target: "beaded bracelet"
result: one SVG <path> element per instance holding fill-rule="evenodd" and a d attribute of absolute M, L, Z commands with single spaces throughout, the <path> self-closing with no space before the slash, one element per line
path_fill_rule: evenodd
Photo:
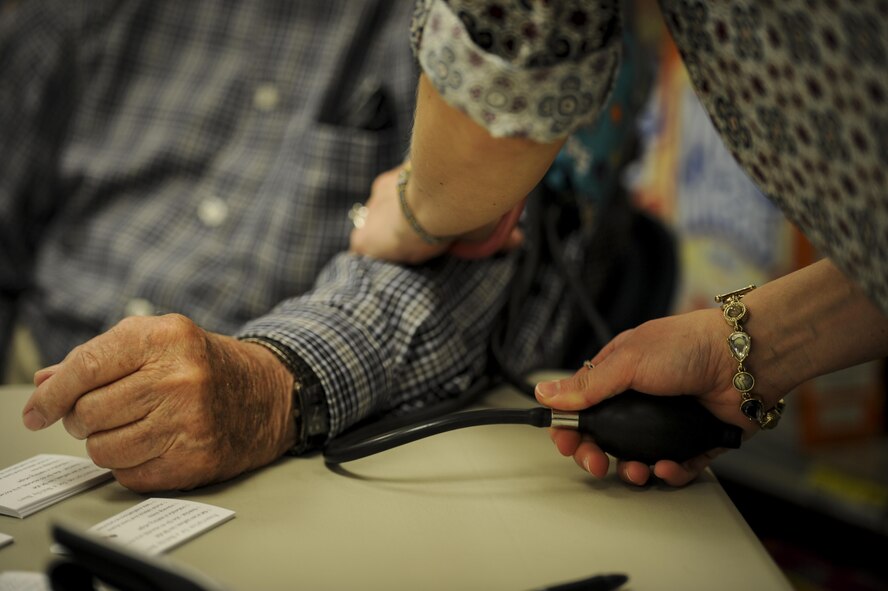
<path fill-rule="evenodd" d="M 404 164 L 400 172 L 397 183 L 397 190 L 401 208 L 403 214 L 416 234 L 426 243 L 432 245 L 440 245 L 452 241 L 452 237 L 440 237 L 432 235 L 423 228 L 413 213 L 408 204 L 406 198 L 406 186 L 412 172 L 412 168 L 409 161 Z"/>
<path fill-rule="evenodd" d="M 732 384 L 741 394 L 740 410 L 750 421 L 755 422 L 763 429 L 774 429 L 778 424 L 785 406 L 785 401 L 781 398 L 774 407 L 766 411 L 761 397 L 752 393 L 755 383 L 754 377 L 745 369 L 744 362 L 749 354 L 751 346 L 751 338 L 744 330 L 742 324 L 748 314 L 748 310 L 745 304 L 741 301 L 743 296 L 755 289 L 756 285 L 752 284 L 746 287 L 724 294 L 715 296 L 715 302 L 722 304 L 722 312 L 727 323 L 733 327 L 733 332 L 727 337 L 727 342 L 731 355 L 738 363 L 737 371 L 733 377 Z"/>

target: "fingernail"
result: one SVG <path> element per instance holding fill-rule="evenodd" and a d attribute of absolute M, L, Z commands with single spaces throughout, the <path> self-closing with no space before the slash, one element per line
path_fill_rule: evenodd
<path fill-rule="evenodd" d="M 561 385 L 560 381 L 550 381 L 546 382 L 541 382 L 536 385 L 536 394 L 543 398 L 550 398 L 557 395 L 561 389 Z"/>
<path fill-rule="evenodd" d="M 639 483 L 635 481 L 632 477 L 630 473 L 630 470 L 627 468 L 624 472 L 624 477 L 628 480 L 633 484 L 638 485 Z"/>
<path fill-rule="evenodd" d="M 43 428 L 46 424 L 46 419 L 35 409 L 31 409 L 24 415 L 23 420 L 24 425 L 30 430 L 38 430 Z"/>
<path fill-rule="evenodd" d="M 586 471 L 590 473 L 591 473 L 589 461 L 590 461 L 588 456 L 584 458 L 583 462 L 583 466 Z"/>

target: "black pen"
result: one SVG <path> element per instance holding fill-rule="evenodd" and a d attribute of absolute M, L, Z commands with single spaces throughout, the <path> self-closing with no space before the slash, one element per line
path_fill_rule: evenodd
<path fill-rule="evenodd" d="M 607 574 L 603 575 L 596 575 L 588 578 L 544 587 L 533 590 L 534 591 L 614 591 L 628 581 L 628 576 L 623 574 Z"/>

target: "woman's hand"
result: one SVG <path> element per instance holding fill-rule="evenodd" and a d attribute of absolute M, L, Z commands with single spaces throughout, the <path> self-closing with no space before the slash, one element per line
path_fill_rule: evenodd
<path fill-rule="evenodd" d="M 628 389 L 655 395 L 695 395 L 705 408 L 721 420 L 742 427 L 746 438 L 759 429 L 739 411 L 740 394 L 732 387 L 731 378 L 737 367 L 724 342 L 729 329 L 717 308 L 654 320 L 622 333 L 605 346 L 591 361 L 595 368 L 584 367 L 568 379 L 537 384 L 536 395 L 541 404 L 563 410 L 581 410 Z M 592 440 L 574 431 L 553 429 L 552 438 L 558 449 L 564 456 L 573 456 L 578 465 L 599 478 L 607 474 L 610 459 Z M 681 464 L 663 459 L 653 466 L 653 474 L 672 486 L 681 486 L 693 480 L 722 450 L 715 449 Z M 617 472 L 624 481 L 638 485 L 646 484 L 652 468 L 639 462 L 618 461 Z M 764 392 L 770 390 L 765 382 L 755 390 Z M 768 406 L 774 405 L 767 395 Z"/>
<path fill-rule="evenodd" d="M 744 297 L 749 316 L 742 326 L 754 343 L 744 364 L 755 378 L 754 394 L 762 398 L 765 408 L 772 408 L 778 400 L 806 380 L 888 355 L 888 317 L 877 308 L 858 287 L 825 259 L 761 286 Z M 537 385 L 537 398 L 542 404 L 564 410 L 580 410 L 629 389 L 655 395 L 693 395 L 720 420 L 742 427 L 747 438 L 759 428 L 739 411 L 740 394 L 731 383 L 738 364 L 730 354 L 725 340 L 731 330 L 719 309 L 715 308 L 650 321 L 617 336 L 591 360 L 594 369 L 582 369 L 569 379 Z M 602 478 L 608 471 L 608 458 L 591 440 L 582 440 L 576 432 L 553 430 L 553 438 L 562 455 L 570 455 L 590 473 Z M 714 450 L 681 464 L 664 460 L 653 465 L 653 473 L 670 485 L 681 486 L 694 479 L 722 450 Z M 650 478 L 651 468 L 637 462 L 617 462 L 621 479 L 641 486 Z"/>
<path fill-rule="evenodd" d="M 515 226 L 523 206 L 523 201 L 498 222 L 493 222 L 434 246 L 424 241 L 409 224 L 402 210 L 397 188 L 398 178 L 403 166 L 399 166 L 378 176 L 373 183 L 370 198 L 365 205 L 366 210 L 352 232 L 350 239 L 350 250 L 355 253 L 393 262 L 418 264 L 449 251 L 455 256 L 462 258 L 483 258 L 501 251 L 513 249 L 522 243 L 523 235 Z"/>
<path fill-rule="evenodd" d="M 350 250 L 355 253 L 393 262 L 416 264 L 435 257 L 445 252 L 450 245 L 449 241 L 438 245 L 428 244 L 414 231 L 401 211 L 397 187 L 398 177 L 403 165 L 379 175 L 373 182 L 370 198 L 365 205 L 367 209 L 362 222 L 356 223 L 350 237 Z"/>

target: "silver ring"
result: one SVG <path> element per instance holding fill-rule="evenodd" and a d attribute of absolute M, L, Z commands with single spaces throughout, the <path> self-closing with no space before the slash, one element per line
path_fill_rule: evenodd
<path fill-rule="evenodd" d="M 594 369 L 595 365 L 590 361 L 592 360 L 587 360 L 583 362 L 583 366 L 587 369 L 592 370 L 590 369 Z"/>
<path fill-rule="evenodd" d="M 361 229 L 365 224 L 370 210 L 362 203 L 358 202 L 352 206 L 348 213 L 348 217 L 351 221 L 355 229 Z"/>

